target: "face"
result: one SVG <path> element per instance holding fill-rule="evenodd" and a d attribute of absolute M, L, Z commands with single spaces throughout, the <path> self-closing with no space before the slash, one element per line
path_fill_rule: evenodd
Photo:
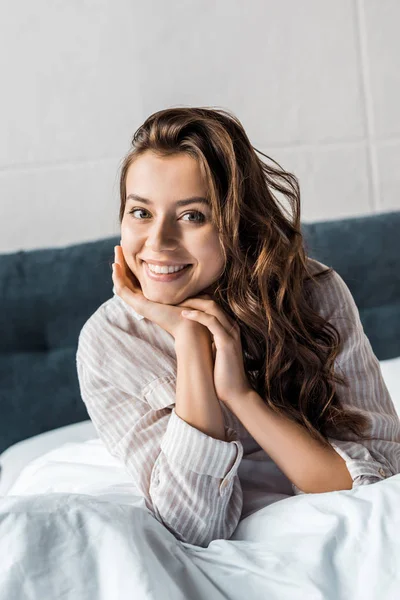
<path fill-rule="evenodd" d="M 186 205 L 178 205 L 178 201 L 195 197 L 207 198 L 207 185 L 203 180 L 197 160 L 183 153 L 167 157 L 160 157 L 148 151 L 133 161 L 128 170 L 126 180 L 126 204 L 121 226 L 121 244 L 126 262 L 140 283 L 143 294 L 149 300 L 165 304 L 177 304 L 190 297 L 205 293 L 212 294 L 224 267 L 224 258 L 217 229 L 211 222 L 211 206 L 202 203 L 198 200 Z M 146 261 L 161 261 L 166 265 L 177 264 L 190 266 L 182 270 L 178 278 L 166 281 L 152 279 L 148 272 Z M 145 198 L 148 202 L 128 197 L 132 194 Z"/>

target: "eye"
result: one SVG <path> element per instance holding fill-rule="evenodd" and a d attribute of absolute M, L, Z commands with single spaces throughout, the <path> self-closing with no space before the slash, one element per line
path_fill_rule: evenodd
<path fill-rule="evenodd" d="M 197 219 L 195 220 L 191 220 L 191 219 L 188 221 L 197 224 L 201 224 L 205 222 L 206 218 L 204 214 L 199 211 L 193 211 L 185 213 L 182 217 L 189 215 L 196 215 Z M 136 212 L 148 213 L 149 212 L 145 209 L 139 208 L 134 208 L 127 212 L 129 213 L 127 214 L 131 214 L 134 219 L 139 220 L 147 220 L 141 218 L 135 217 L 132 215 Z"/>
<path fill-rule="evenodd" d="M 132 214 L 136 212 L 138 212 L 136 211 L 143 212 L 148 212 L 144 209 L 134 208 L 129 211 L 128 210 L 128 214 L 134 215 Z M 134 217 L 135 219 L 138 217 Z M 138 219 L 141 220 L 143 219 Z"/>
<path fill-rule="evenodd" d="M 191 211 L 189 212 L 184 214 L 183 216 L 194 214 L 198 219 L 194 221 L 188 221 L 190 222 L 199 223 L 203 223 L 206 219 L 204 215 L 199 211 Z"/>

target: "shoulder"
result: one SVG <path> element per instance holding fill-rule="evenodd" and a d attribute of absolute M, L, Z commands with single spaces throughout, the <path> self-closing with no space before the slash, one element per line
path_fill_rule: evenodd
<path fill-rule="evenodd" d="M 82 327 L 80 332 L 79 337 L 96 338 L 105 331 L 107 332 L 111 329 L 117 326 L 126 325 L 126 312 L 117 299 L 118 298 L 115 294 L 114 296 L 102 304 L 91 314 Z"/>
<path fill-rule="evenodd" d="M 142 318 L 138 320 L 137 315 L 118 295 L 114 294 L 114 296 L 103 303 L 96 310 L 87 320 L 82 327 L 79 334 L 77 356 L 81 357 L 85 352 L 85 348 L 100 359 L 103 355 L 107 355 L 112 351 L 123 351 L 124 347 L 135 345 L 136 347 L 141 345 L 141 340 L 145 340 L 145 336 L 146 327 L 150 326 L 148 321 Z"/>
<path fill-rule="evenodd" d="M 77 365 L 83 365 L 88 369 L 122 389 L 125 385 L 126 390 L 141 389 L 147 385 L 164 377 L 172 377 L 176 371 L 176 359 L 174 349 L 174 342 L 172 336 L 156 324 L 145 318 L 138 318 L 138 314 L 116 294 L 101 305 L 85 322 L 79 334 L 76 356 Z"/>
<path fill-rule="evenodd" d="M 328 319 L 338 314 L 344 314 L 353 318 L 357 318 L 358 310 L 350 289 L 340 274 L 331 267 L 317 260 L 307 257 L 308 265 L 311 274 L 316 277 L 313 279 L 305 279 L 305 285 L 309 294 L 311 304 L 316 311 Z"/>

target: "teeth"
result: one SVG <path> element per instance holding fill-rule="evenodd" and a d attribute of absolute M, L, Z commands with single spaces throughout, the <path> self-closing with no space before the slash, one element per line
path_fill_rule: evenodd
<path fill-rule="evenodd" d="M 148 268 L 153 272 L 158 273 L 164 273 L 164 274 L 177 272 L 181 270 L 186 266 L 188 265 L 176 266 L 163 266 L 163 267 L 156 265 L 154 265 L 147 263 Z"/>

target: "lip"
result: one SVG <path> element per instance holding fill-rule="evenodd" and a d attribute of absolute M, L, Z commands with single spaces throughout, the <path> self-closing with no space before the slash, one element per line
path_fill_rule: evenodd
<path fill-rule="evenodd" d="M 151 260 L 139 259 L 146 263 L 161 266 L 179 266 L 186 265 L 189 263 L 180 263 L 161 261 L 157 261 Z"/>
<path fill-rule="evenodd" d="M 145 271 L 146 275 L 151 279 L 158 282 L 171 282 L 181 278 L 189 271 L 192 265 L 189 263 L 188 268 L 182 269 L 175 273 L 163 273 L 159 274 L 151 272 L 146 262 L 142 261 Z"/>

